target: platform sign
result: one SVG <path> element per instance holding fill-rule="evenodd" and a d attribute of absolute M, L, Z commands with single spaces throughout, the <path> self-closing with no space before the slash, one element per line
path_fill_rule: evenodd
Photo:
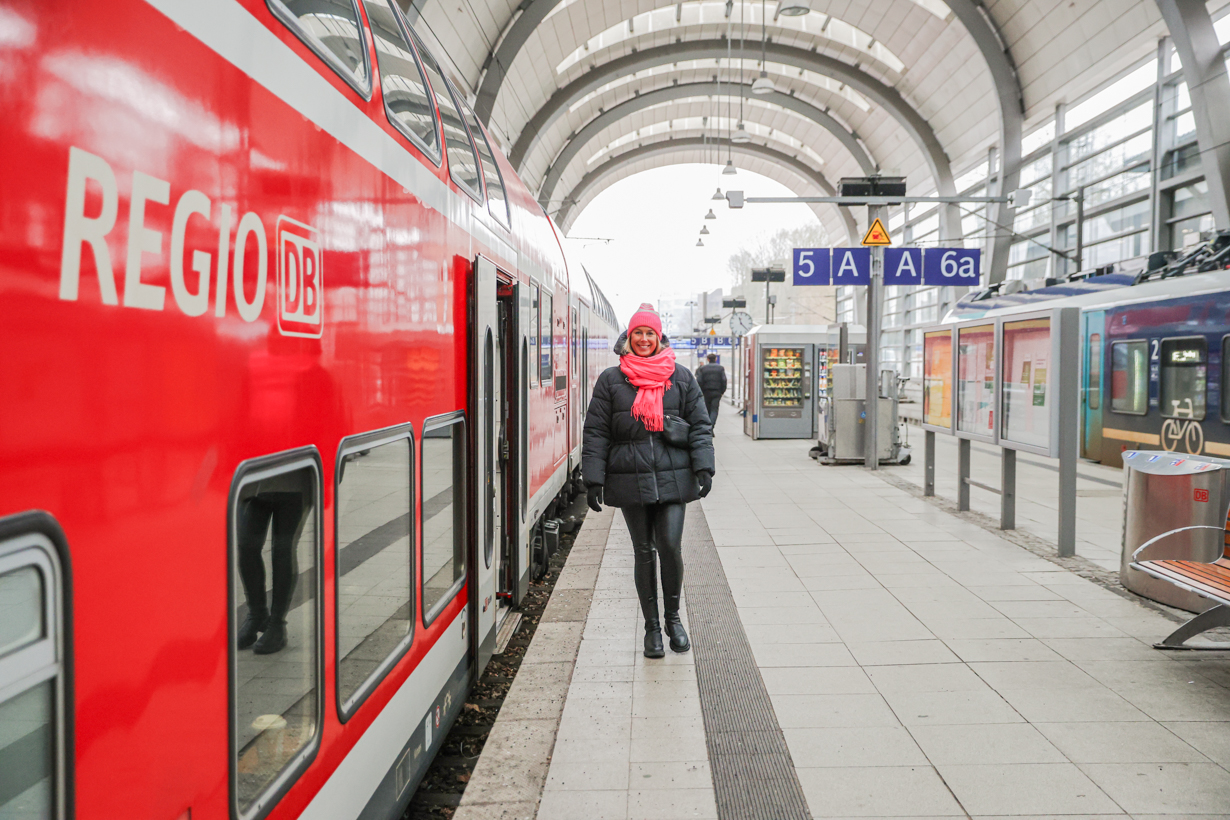
<path fill-rule="evenodd" d="M 953 330 L 950 326 L 923 331 L 923 406 L 922 427 L 933 431 L 951 433 L 953 429 L 952 404 L 954 372 L 953 363 Z"/>
<path fill-rule="evenodd" d="M 833 248 L 832 253 L 831 267 L 832 271 L 832 284 L 836 286 L 871 285 L 871 248 L 861 247 L 859 248 Z"/>
<path fill-rule="evenodd" d="M 978 286 L 981 280 L 980 249 L 955 249 L 933 248 L 927 250 L 924 257 L 923 284 L 937 286 Z"/>
<path fill-rule="evenodd" d="M 955 431 L 958 436 L 994 443 L 996 439 L 995 427 L 997 351 L 995 322 L 985 322 L 957 326 L 956 401 L 956 418 Z"/>
<path fill-rule="evenodd" d="M 798 286 L 831 285 L 831 277 L 830 250 L 826 248 L 794 248 L 793 253 L 793 285 Z"/>
<path fill-rule="evenodd" d="M 923 265 L 924 253 L 922 248 L 886 248 L 884 252 L 884 263 L 883 268 L 885 285 L 923 285 Z"/>

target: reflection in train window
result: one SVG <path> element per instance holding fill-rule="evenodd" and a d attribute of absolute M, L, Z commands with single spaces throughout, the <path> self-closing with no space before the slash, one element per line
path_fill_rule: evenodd
<path fill-rule="evenodd" d="M 434 108 L 430 101 L 421 69 L 390 5 L 390 0 L 365 0 L 365 7 L 376 47 L 383 99 L 390 122 L 434 159 L 438 161 L 439 153 Z"/>
<path fill-rule="evenodd" d="M 531 303 L 529 321 L 529 348 L 534 361 L 529 369 L 531 386 L 537 385 L 539 380 L 539 368 L 538 364 L 539 346 L 539 329 L 541 322 L 540 308 L 541 292 L 539 285 L 532 285 L 531 290 Z"/>
<path fill-rule="evenodd" d="M 337 473 L 336 520 L 337 618 L 339 714 L 346 720 L 410 645 L 414 619 L 412 478 L 413 474 L 413 444 L 409 427 L 344 441 Z"/>
<path fill-rule="evenodd" d="M 542 304 L 540 332 L 541 345 L 540 350 L 540 378 L 545 382 L 550 382 L 553 377 L 553 365 L 552 354 L 554 337 L 553 328 L 553 295 L 544 291 L 542 295 Z"/>
<path fill-rule="evenodd" d="M 450 172 L 460 186 L 481 202 L 482 192 L 477 156 L 458 108 L 443 74 L 433 56 L 425 49 L 420 41 L 416 39 L 417 49 L 437 102 L 442 125 Z"/>
<path fill-rule="evenodd" d="M 1144 415 L 1147 409 L 1148 390 L 1147 342 L 1142 340 L 1136 341 L 1116 342 L 1111 345 L 1111 410 L 1117 413 Z"/>
<path fill-rule="evenodd" d="M 233 739 L 235 804 L 240 818 L 263 817 L 308 763 L 317 745 L 321 716 L 320 643 L 320 497 L 319 468 L 313 451 L 300 451 L 283 457 L 246 464 L 238 477 L 231 514 L 231 557 L 234 588 L 231 645 L 234 652 L 234 710 Z"/>
<path fill-rule="evenodd" d="M 1101 334 L 1091 334 L 1089 344 L 1089 363 L 1087 385 L 1087 399 L 1089 409 L 1094 410 L 1100 409 L 1103 345 Z"/>
<path fill-rule="evenodd" d="M 65 712 L 64 708 L 63 651 L 60 568 L 54 549 L 42 534 L 32 533 L 0 542 L 0 818 L 51 820 L 67 816 Z"/>
<path fill-rule="evenodd" d="M 1199 338 L 1162 340 L 1160 348 L 1161 359 L 1160 376 L 1160 407 L 1162 416 L 1186 419 L 1203 420 L 1206 414 L 1207 354 L 1205 339 Z"/>
<path fill-rule="evenodd" d="M 353 87 L 365 95 L 370 91 L 369 74 L 359 15 L 353 0 L 268 0 L 271 9 L 293 32 L 328 63 Z"/>
<path fill-rule="evenodd" d="M 1220 401 L 1221 417 L 1223 421 L 1230 421 L 1230 335 L 1222 338 L 1221 360 Z"/>
<path fill-rule="evenodd" d="M 421 518 L 422 524 L 422 602 L 424 623 L 429 624 L 458 591 L 465 575 L 465 423 L 460 415 L 425 422 L 421 446 L 422 480 Z"/>
<path fill-rule="evenodd" d="M 509 225 L 509 211 L 501 174 L 489 145 L 476 117 L 467 105 L 462 107 L 477 149 L 481 156 L 487 195 L 489 212 L 505 226 Z"/>

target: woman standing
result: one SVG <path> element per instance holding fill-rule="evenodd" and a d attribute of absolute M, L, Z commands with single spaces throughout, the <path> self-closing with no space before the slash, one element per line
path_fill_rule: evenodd
<path fill-rule="evenodd" d="M 604 371 L 596 381 L 585 422 L 581 472 L 588 489 L 588 504 L 596 512 L 602 503 L 621 508 L 631 534 L 635 555 L 635 582 L 645 622 L 644 656 L 658 659 L 665 655 L 657 599 L 657 562 L 661 562 L 666 629 L 673 652 L 687 652 L 691 644 L 678 616 L 683 573 L 681 543 L 686 504 L 710 493 L 714 468 L 711 422 L 702 393 L 691 372 L 679 365 L 662 332 L 661 320 L 650 304 L 642 304 L 614 346 L 621 363 Z"/>

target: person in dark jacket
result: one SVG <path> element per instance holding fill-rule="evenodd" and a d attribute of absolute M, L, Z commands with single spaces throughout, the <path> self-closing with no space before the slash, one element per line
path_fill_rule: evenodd
<path fill-rule="evenodd" d="M 614 347 L 621 363 L 604 371 L 596 381 L 585 422 L 582 455 L 582 476 L 587 486 L 589 507 L 600 512 L 602 502 L 622 509 L 632 538 L 635 557 L 635 582 L 645 622 L 644 655 L 656 659 L 665 656 L 657 597 L 657 564 L 661 562 L 665 626 L 672 651 L 687 652 L 691 644 L 679 616 L 683 571 L 681 544 L 686 503 L 705 497 L 711 489 L 715 465 L 710 418 L 700 388 L 688 369 L 675 363 L 675 355 L 662 333 L 661 320 L 651 306 L 643 303 Z M 673 429 L 687 422 L 686 445 L 669 444 L 664 431 L 668 415 Z"/>
<path fill-rule="evenodd" d="M 705 400 L 712 425 L 716 424 L 722 395 L 727 391 L 727 380 L 725 369 L 717 363 L 717 354 L 709 354 L 707 358 L 708 364 L 701 366 L 696 373 L 696 378 Z"/>

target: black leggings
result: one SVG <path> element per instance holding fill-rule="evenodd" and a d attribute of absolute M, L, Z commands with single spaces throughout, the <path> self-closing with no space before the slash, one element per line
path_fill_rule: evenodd
<path fill-rule="evenodd" d="M 681 544 L 685 515 L 685 504 L 680 502 L 623 507 L 622 511 L 631 535 L 635 557 L 635 582 L 646 622 L 656 622 L 658 618 L 655 551 L 662 568 L 662 585 L 664 597 L 664 608 L 668 621 L 677 615 L 683 577 L 683 564 Z"/>
<path fill-rule="evenodd" d="M 307 518 L 303 495 L 295 492 L 273 492 L 260 494 L 240 502 L 237 526 L 239 571 L 250 614 L 259 619 L 269 612 L 275 620 L 285 621 L 298 581 L 297 546 Z M 266 608 L 266 576 L 262 549 L 272 519 L 272 607 Z"/>

